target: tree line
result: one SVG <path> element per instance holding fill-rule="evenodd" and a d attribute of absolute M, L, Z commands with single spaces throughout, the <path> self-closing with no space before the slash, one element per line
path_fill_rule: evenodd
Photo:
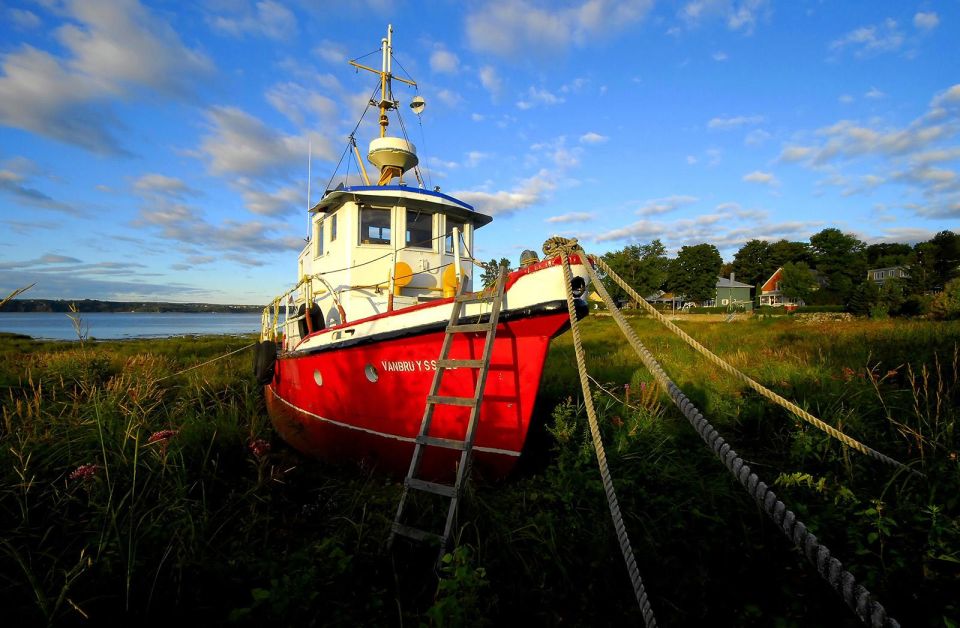
<path fill-rule="evenodd" d="M 737 281 L 753 285 L 758 295 L 763 284 L 782 266 L 781 290 L 785 296 L 801 298 L 810 305 L 838 305 L 856 313 L 916 314 L 930 308 L 952 307 L 953 301 L 960 312 L 960 236 L 950 231 L 941 231 L 930 240 L 912 245 L 901 243 L 867 244 L 853 235 L 834 228 L 827 228 L 811 236 L 809 242 L 749 240 L 736 253 L 730 263 L 724 263 L 716 246 L 706 243 L 681 247 L 674 258 L 668 257 L 665 247 L 658 238 L 647 244 L 634 244 L 602 255 L 603 260 L 642 295 L 652 295 L 662 290 L 682 295 L 689 301 L 700 302 L 715 298 L 716 277 L 734 273 Z M 888 278 L 881 288 L 866 276 L 868 269 L 898 267 L 906 269 L 907 278 Z M 605 287 L 615 299 L 627 299 L 625 292 L 610 280 L 605 280 Z"/>

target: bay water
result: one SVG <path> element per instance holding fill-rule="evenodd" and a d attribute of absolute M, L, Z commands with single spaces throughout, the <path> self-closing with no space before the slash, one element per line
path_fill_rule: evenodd
<path fill-rule="evenodd" d="M 163 313 L 131 312 L 101 313 L 81 313 L 80 317 L 83 328 L 90 338 L 103 339 L 114 339 L 192 335 L 229 335 L 258 333 L 260 329 L 261 313 Z M 0 313 L 0 331 L 21 334 L 41 339 L 76 340 L 77 334 L 69 317 L 63 313 L 39 312 L 19 313 Z"/>

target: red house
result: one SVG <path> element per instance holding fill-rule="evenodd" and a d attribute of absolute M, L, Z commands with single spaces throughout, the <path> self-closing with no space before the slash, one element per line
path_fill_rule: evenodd
<path fill-rule="evenodd" d="M 792 297 L 785 297 L 781 291 L 782 267 L 776 270 L 773 274 L 761 287 L 759 298 L 759 302 L 760 306 L 764 306 L 783 307 L 788 310 L 792 310 L 804 305 L 803 299 Z"/>

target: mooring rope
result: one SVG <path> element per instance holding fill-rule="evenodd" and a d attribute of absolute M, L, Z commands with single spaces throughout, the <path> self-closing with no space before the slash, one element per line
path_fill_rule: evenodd
<path fill-rule="evenodd" d="M 595 256 L 590 259 L 632 298 L 657 320 L 682 339 L 695 350 L 725 372 L 731 375 L 767 399 L 788 410 L 801 419 L 819 429 L 852 449 L 892 466 L 906 470 L 922 478 L 923 474 L 853 438 L 816 417 L 748 376 L 709 350 L 666 318 L 636 292 L 601 259 Z M 592 271 L 592 279 L 595 286 L 601 282 Z M 618 308 L 612 306 L 611 311 L 618 312 Z M 584 265 L 591 271 L 589 264 Z M 546 254 L 546 243 L 544 247 Z"/>
<path fill-rule="evenodd" d="M 155 380 L 157 382 L 162 381 L 193 370 L 204 366 L 230 356 L 254 346 L 257 343 L 252 343 L 238 349 L 196 365 L 187 368 L 167 376 L 162 377 Z"/>
<path fill-rule="evenodd" d="M 831 555 L 830 550 L 818 541 L 776 495 L 751 469 L 721 436 L 683 392 L 674 384 L 619 311 L 589 263 L 585 261 L 584 265 L 598 293 L 607 305 L 619 327 L 646 367 L 705 442 L 763 510 L 816 568 L 821 577 L 838 593 L 848 607 L 865 623 L 875 628 L 888 628 L 899 627 L 899 623 L 887 614 L 884 608 L 867 589 L 857 583 L 855 577 L 843 568 L 842 563 Z M 566 249 L 559 252 L 566 262 Z"/>
<path fill-rule="evenodd" d="M 567 303 L 577 363 L 591 435 L 596 454 L 605 493 L 619 544 L 644 621 L 647 628 L 654 628 L 657 624 L 642 582 L 619 506 L 609 469 L 592 399 L 585 363 L 585 357 L 577 324 L 576 310 L 571 286 L 572 276 L 566 251 L 561 251 L 565 280 Z"/>

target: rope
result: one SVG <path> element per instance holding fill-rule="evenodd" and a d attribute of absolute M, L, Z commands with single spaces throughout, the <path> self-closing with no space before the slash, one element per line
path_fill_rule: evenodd
<path fill-rule="evenodd" d="M 257 343 L 252 343 L 233 351 L 196 365 L 187 368 L 167 376 L 162 377 L 155 380 L 157 382 L 165 380 L 201 367 L 238 353 L 254 346 Z"/>
<path fill-rule="evenodd" d="M 899 627 L 899 623 L 887 614 L 884 608 L 867 589 L 856 583 L 855 577 L 844 569 L 842 563 L 831 555 L 830 550 L 818 541 L 765 483 L 761 481 L 745 462 L 719 434 L 690 400 L 671 380 L 653 356 L 640 341 L 613 301 L 589 264 L 584 264 L 598 293 L 610 309 L 617 323 L 644 364 L 705 442 L 763 510 L 816 568 L 821 577 L 838 593 L 845 603 L 864 623 L 876 628 L 888 628 Z"/>
<path fill-rule="evenodd" d="M 749 377 L 713 353 L 666 318 L 636 292 L 601 259 L 597 257 L 591 257 L 592 261 L 650 314 L 712 363 L 725 372 L 731 375 L 770 401 L 785 408 L 803 420 L 831 436 L 852 449 L 892 466 L 906 470 L 921 477 L 925 477 L 921 473 L 892 458 L 869 447 L 830 425 Z M 585 265 L 590 274 L 595 287 L 602 285 L 589 263 Z M 612 312 L 620 312 L 615 306 L 609 306 Z M 552 237 L 547 243 L 557 239 Z M 548 245 L 544 244 L 545 253 Z"/>
<path fill-rule="evenodd" d="M 647 628 L 655 628 L 656 621 L 642 582 L 622 516 L 607 463 L 605 452 L 592 400 L 585 363 L 585 358 L 577 323 L 577 318 L 571 285 L 572 277 L 566 251 L 562 251 L 562 256 L 566 290 L 567 304 L 570 319 L 576 357 L 592 440 L 596 453 L 601 476 L 612 519 L 623 556 L 644 621 Z"/>

